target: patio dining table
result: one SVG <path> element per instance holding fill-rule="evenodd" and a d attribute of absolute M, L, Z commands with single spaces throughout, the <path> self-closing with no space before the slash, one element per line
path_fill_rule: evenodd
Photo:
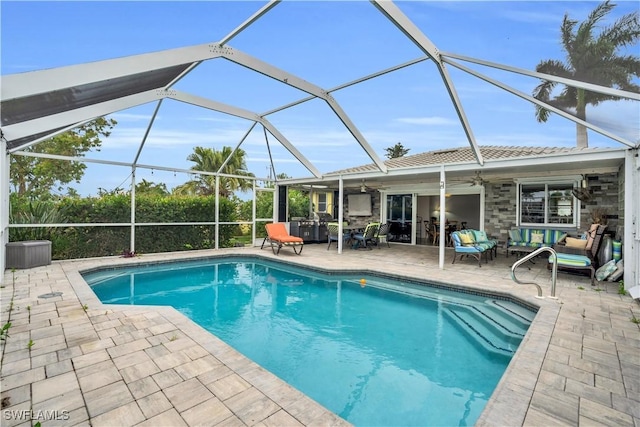
<path fill-rule="evenodd" d="M 347 242 L 350 248 L 354 249 L 354 240 L 355 242 L 354 236 L 355 234 L 363 232 L 366 226 L 354 225 L 343 225 L 342 230 L 343 228 L 343 233 L 347 233 L 348 232 L 350 234 L 350 238 Z"/>

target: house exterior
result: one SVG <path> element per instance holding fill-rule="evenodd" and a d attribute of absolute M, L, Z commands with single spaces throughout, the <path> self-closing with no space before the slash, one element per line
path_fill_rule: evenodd
<path fill-rule="evenodd" d="M 609 235 L 623 243 L 623 253 L 638 254 L 631 249 L 637 247 L 635 224 L 624 219 L 638 213 L 632 213 L 636 202 L 629 197 L 634 186 L 628 180 L 637 180 L 637 149 L 613 148 L 581 148 L 481 146 L 480 150 L 485 160 L 484 165 L 479 165 L 470 146 L 426 152 L 385 161 L 387 172 L 380 172 L 373 163 L 326 174 L 322 179 L 309 178 L 283 181 L 279 185 L 292 186 L 317 186 L 334 191 L 337 206 L 341 200 L 342 212 L 336 205 L 334 218 L 358 225 L 364 225 L 370 221 L 398 222 L 410 230 L 400 241 L 409 245 L 431 242 L 425 223 L 435 220 L 455 221 L 468 227 L 483 230 L 503 243 L 507 241 L 509 229 L 522 226 L 565 230 L 570 234 L 583 233 L 594 221 L 606 221 Z M 353 195 L 366 195 L 370 197 L 371 211 L 363 213 L 361 206 L 357 206 L 357 214 L 353 213 Z M 637 277 L 637 271 L 625 270 L 626 279 Z M 624 266 L 635 264 L 630 260 Z"/>

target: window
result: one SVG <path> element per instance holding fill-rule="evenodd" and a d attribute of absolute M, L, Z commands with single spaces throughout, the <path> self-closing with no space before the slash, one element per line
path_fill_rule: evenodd
<path fill-rule="evenodd" d="M 327 212 L 327 194 L 325 193 L 318 193 L 318 212 Z"/>
<path fill-rule="evenodd" d="M 561 181 L 544 183 L 536 182 L 522 182 L 518 184 L 518 203 L 519 225 L 538 225 L 542 226 L 551 225 L 563 225 L 572 227 L 576 225 L 578 204 L 576 199 L 572 196 L 572 190 L 576 183 L 574 180 L 568 181 Z"/>

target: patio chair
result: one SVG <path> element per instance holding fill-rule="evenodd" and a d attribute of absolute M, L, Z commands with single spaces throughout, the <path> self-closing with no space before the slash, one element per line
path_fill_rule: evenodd
<path fill-rule="evenodd" d="M 599 266 L 597 257 L 601 244 L 603 236 L 607 226 L 605 225 L 598 225 L 595 227 L 591 227 L 587 241 L 587 246 L 589 249 L 580 250 L 583 252 L 579 252 L 574 248 L 558 245 L 554 245 L 554 249 L 557 253 L 557 259 L 558 271 L 589 271 L 591 279 L 591 285 L 595 286 L 595 274 L 596 270 Z M 548 267 L 550 270 L 554 259 L 554 255 L 549 256 Z M 595 228 L 595 235 L 593 232 Z"/>
<path fill-rule="evenodd" d="M 432 221 L 430 225 L 430 233 L 432 237 L 432 244 L 434 245 L 438 243 L 439 241 L 440 235 L 439 226 L 436 222 Z"/>
<path fill-rule="evenodd" d="M 267 235 L 263 241 L 261 248 L 262 249 L 267 241 L 269 241 L 273 252 L 275 255 L 279 255 L 280 249 L 284 246 L 292 247 L 294 253 L 299 255 L 303 248 L 304 242 L 302 238 L 290 235 L 286 229 L 284 223 L 271 223 L 265 225 Z"/>
<path fill-rule="evenodd" d="M 373 240 L 374 244 L 379 248 L 380 248 L 380 243 L 384 240 L 388 247 L 390 247 L 387 237 L 389 230 L 390 226 L 389 223 L 385 223 L 380 225 L 374 239 Z"/>
<path fill-rule="evenodd" d="M 351 232 L 344 232 L 340 238 L 339 231 L 339 223 L 333 222 L 329 222 L 331 223 L 327 223 L 328 235 L 328 244 L 327 251 L 331 246 L 331 244 L 334 240 L 336 243 L 341 239 L 345 243 L 351 239 Z"/>
<path fill-rule="evenodd" d="M 363 233 L 358 233 L 353 236 L 358 245 L 354 248 L 361 248 L 359 247 L 371 249 L 367 244 L 369 242 L 373 243 L 377 232 L 379 227 L 381 223 L 375 222 L 368 224 L 365 229 Z"/>

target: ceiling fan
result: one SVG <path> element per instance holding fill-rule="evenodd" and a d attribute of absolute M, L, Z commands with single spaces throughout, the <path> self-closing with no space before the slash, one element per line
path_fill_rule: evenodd
<path fill-rule="evenodd" d="M 366 186 L 365 181 L 363 178 L 361 184 L 360 188 L 360 192 L 362 193 L 366 193 L 368 191 L 369 187 Z"/>
<path fill-rule="evenodd" d="M 588 187 L 587 181 L 584 177 L 581 181 L 581 183 L 580 187 L 574 187 L 572 190 L 572 195 L 576 198 L 581 201 L 589 201 L 592 199 L 592 195 Z"/>
<path fill-rule="evenodd" d="M 486 182 L 481 176 L 480 177 L 481 173 L 480 171 L 476 171 L 475 175 L 471 180 L 471 186 L 482 186 Z"/>

